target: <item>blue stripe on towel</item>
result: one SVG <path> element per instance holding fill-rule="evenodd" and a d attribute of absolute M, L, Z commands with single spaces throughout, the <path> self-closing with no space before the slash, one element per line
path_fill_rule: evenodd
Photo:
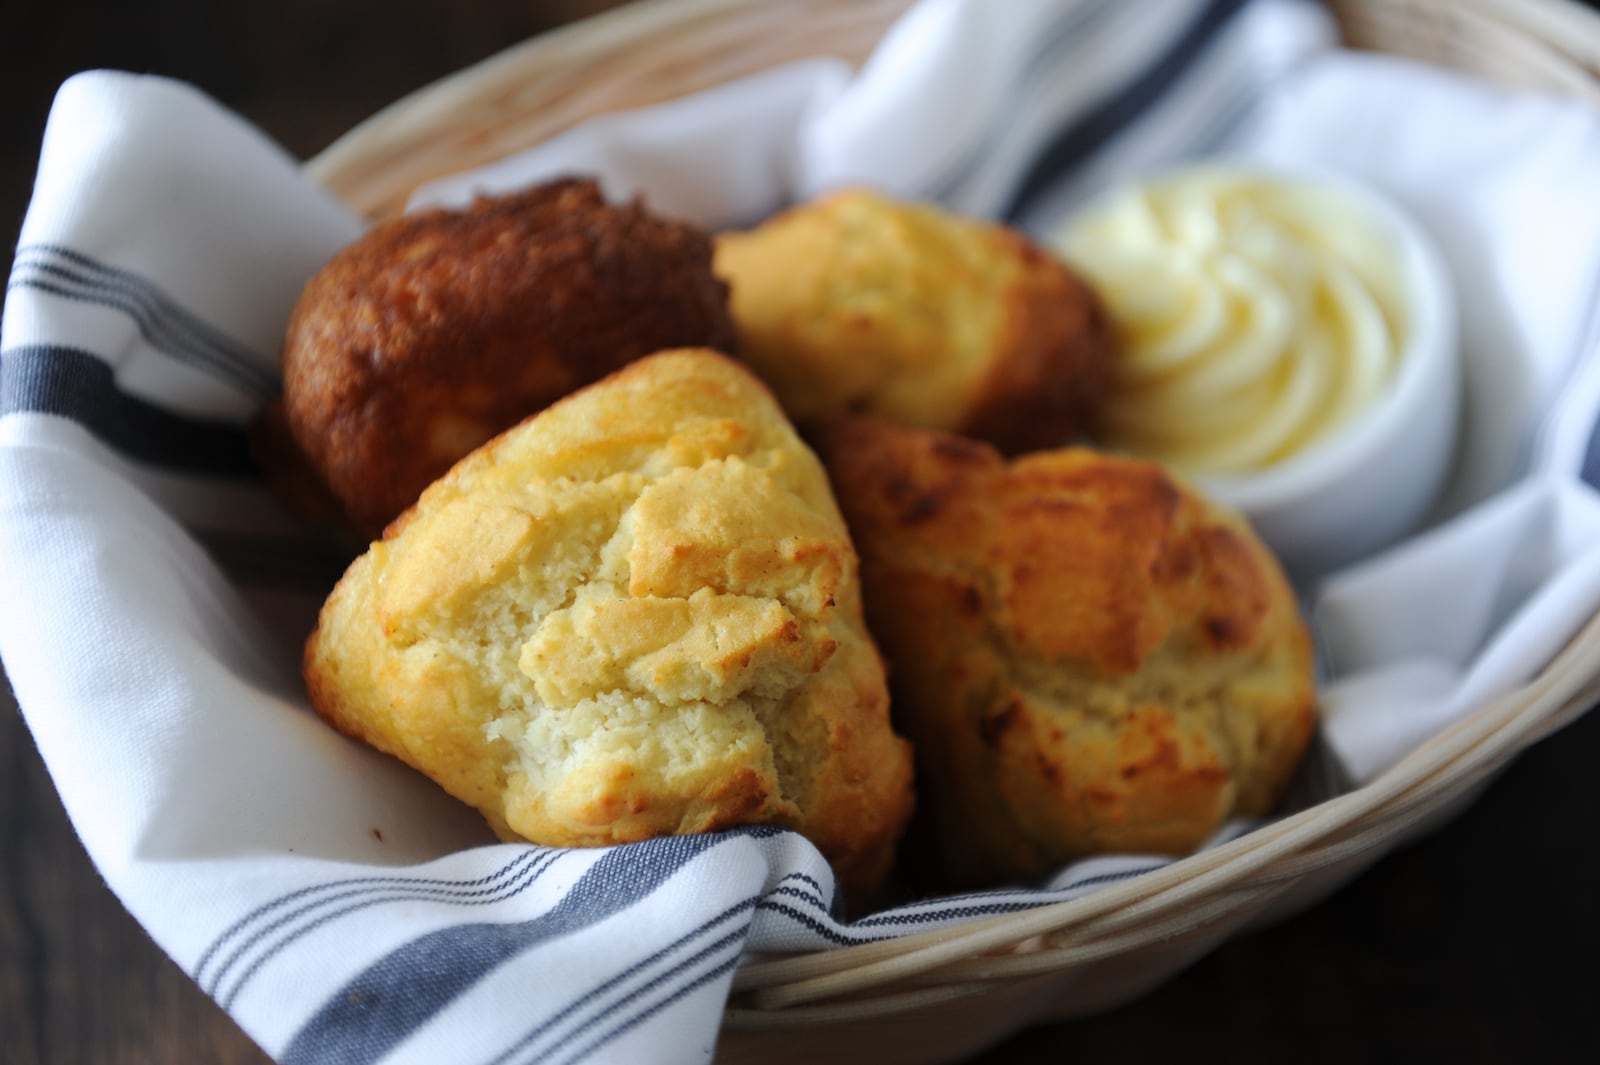
<path fill-rule="evenodd" d="M 1581 478 L 1592 487 L 1600 488 L 1600 420 L 1597 420 L 1587 443 L 1581 471 Z"/>
<path fill-rule="evenodd" d="M 1164 56 L 1127 85 L 1126 90 L 1095 107 L 1057 134 L 1026 169 L 1002 217 L 1014 222 L 1025 212 L 1031 200 L 1058 182 L 1063 174 L 1096 152 L 1154 105 L 1216 38 L 1222 29 L 1249 0 L 1212 0 Z"/>
<path fill-rule="evenodd" d="M 1078 49 L 1090 44 L 1108 17 L 1123 9 L 1114 0 L 1086 0 L 1066 10 L 1061 19 L 1034 43 L 1032 51 L 1018 62 L 1022 72 L 1016 79 L 1016 92 L 1025 95 L 1033 91 L 1036 83 L 1056 65 L 1071 61 Z M 949 200 L 985 163 L 1004 127 L 994 122 L 985 136 L 942 174 L 927 183 L 922 195 L 935 200 Z"/>
<path fill-rule="evenodd" d="M 1067 900 L 1096 887 L 1129 879 L 1169 864 L 1168 859 L 1156 859 L 1119 870 L 1076 877 L 1061 884 L 1029 890 L 1001 890 L 940 897 L 899 906 L 846 924 L 837 921 L 807 893 L 781 885 L 769 892 L 756 904 L 759 912 L 775 915 L 804 929 L 821 944 L 856 945 L 883 940 L 949 923 L 980 917 L 1020 912 Z"/>
<path fill-rule="evenodd" d="M 614 1040 L 621 1037 L 705 985 L 729 975 L 738 964 L 739 956 L 736 949 L 732 954 L 721 959 L 719 963 L 700 972 L 687 981 L 679 984 L 663 995 L 568 1055 L 553 1062 L 543 1056 L 527 1060 L 529 1065 L 572 1065 L 589 1057 Z"/>
<path fill-rule="evenodd" d="M 587 1035 L 628 1007 L 636 1007 L 633 1015 L 591 1041 L 579 1056 L 608 1041 L 661 1008 L 647 1004 L 640 1008 L 636 1005 L 649 994 L 668 987 L 670 996 L 682 992 L 681 977 L 701 963 L 730 951 L 736 961 L 745 936 L 746 925 L 741 925 L 662 971 L 649 975 L 655 969 L 704 939 L 706 935 L 739 917 L 747 918 L 757 898 L 753 895 L 734 904 L 667 945 L 571 1001 L 487 1064 L 506 1065 L 513 1060 L 548 1061 L 551 1055 Z M 552 1042 L 548 1039 L 570 1020 L 585 1012 L 591 1015 Z"/>
<path fill-rule="evenodd" d="M 303 887 L 276 897 L 258 906 L 229 926 L 204 951 L 190 976 L 203 988 L 210 990 L 218 980 L 208 973 L 210 965 L 231 942 L 248 934 L 250 929 L 259 922 L 276 920 L 275 914 L 296 903 L 322 894 L 341 891 L 354 887 L 400 887 L 470 893 L 504 879 L 527 861 L 533 852 L 521 852 L 494 872 L 470 880 L 392 876 L 368 876 L 344 878 Z"/>
<path fill-rule="evenodd" d="M 494 969 L 543 941 L 573 933 L 607 919 L 646 898 L 692 860 L 736 834 L 772 835 L 777 829 L 744 829 L 737 833 L 661 838 L 614 848 L 591 866 L 550 911 L 531 921 L 509 924 L 466 924 L 431 932 L 383 957 L 330 996 L 293 1039 L 282 1056 L 282 1065 L 364 1065 L 379 1059 Z"/>
<path fill-rule="evenodd" d="M 34 344 L 0 352 L 0 416 L 22 412 L 48 413 L 76 421 L 104 443 L 130 458 L 185 473 L 227 477 L 260 479 L 243 430 L 234 424 L 188 417 L 125 393 L 117 387 L 110 365 L 91 353 L 67 347 Z"/>
<path fill-rule="evenodd" d="M 130 318 L 147 344 L 175 361 L 202 371 L 261 403 L 270 399 L 280 390 L 277 375 L 253 352 L 181 307 L 149 280 L 131 272 L 115 268 L 74 249 L 50 244 L 36 244 L 19 247 L 7 287 L 39 291 L 61 298 L 94 304 L 117 311 Z"/>
<path fill-rule="evenodd" d="M 305 936 L 337 919 L 375 906 L 399 902 L 429 902 L 460 906 L 489 906 L 515 897 L 541 878 L 562 857 L 559 851 L 528 851 L 514 878 L 507 882 L 467 892 L 409 884 L 393 887 L 366 885 L 321 895 L 259 928 L 224 960 L 214 975 L 210 991 L 226 1009 L 264 964 Z M 241 964 L 257 947 L 262 947 L 248 963 L 227 992 L 220 989 L 231 968 Z M 268 937 L 286 927 L 285 933 L 264 945 Z"/>

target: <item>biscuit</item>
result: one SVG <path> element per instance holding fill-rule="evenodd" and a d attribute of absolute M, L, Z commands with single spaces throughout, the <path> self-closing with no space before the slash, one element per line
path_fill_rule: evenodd
<path fill-rule="evenodd" d="M 883 666 L 863 624 L 855 554 L 821 468 L 764 388 L 742 366 L 707 350 L 651 355 L 570 396 L 476 450 L 430 487 L 350 568 L 328 599 L 304 652 L 304 675 L 314 708 L 339 729 L 399 757 L 484 814 L 499 835 L 555 846 L 596 846 L 756 823 L 792 827 L 811 839 L 833 864 L 849 897 L 863 900 L 881 884 L 912 806 L 910 749 L 890 728 Z"/>
<path fill-rule="evenodd" d="M 496 434 L 557 399 L 641 356 L 672 347 L 731 348 L 734 341 L 725 286 L 712 275 L 710 236 L 693 226 L 654 215 L 639 203 L 608 205 L 593 180 L 564 180 L 501 197 L 481 199 L 462 210 L 424 210 L 379 223 L 337 255 L 309 281 L 294 309 L 283 348 L 284 415 L 294 442 L 362 535 L 372 537 L 458 459 Z"/>
<path fill-rule="evenodd" d="M 859 551 L 869 626 L 889 663 L 896 722 L 917 751 L 919 811 L 946 887 L 1041 877 L 1082 856 L 1106 852 L 1187 853 L 1231 817 L 1266 815 L 1288 783 L 1313 733 L 1315 700 L 1312 645 L 1294 595 L 1278 565 L 1240 517 L 1203 499 L 1154 464 L 1077 448 L 1040 452 L 1008 462 L 987 446 L 951 435 L 914 431 L 865 419 L 844 419 L 823 427 L 816 439 Z"/>
<path fill-rule="evenodd" d="M 1106 311 L 1092 289 L 1056 257 L 1013 229 L 955 215 L 932 205 L 899 201 L 862 189 L 846 189 L 785 211 L 752 231 L 718 234 L 714 269 L 729 284 L 741 355 L 771 387 L 797 422 L 850 413 L 868 414 L 913 427 L 947 430 L 986 439 L 1007 452 L 1064 444 L 1092 432 L 1110 382 L 1115 337 Z"/>

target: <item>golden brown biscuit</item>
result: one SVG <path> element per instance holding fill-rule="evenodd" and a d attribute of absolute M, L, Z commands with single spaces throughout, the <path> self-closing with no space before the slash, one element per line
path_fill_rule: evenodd
<path fill-rule="evenodd" d="M 793 827 L 809 837 L 833 863 L 848 893 L 859 900 L 881 883 L 912 804 L 909 749 L 890 729 L 883 668 L 862 621 L 856 559 L 820 464 L 796 436 L 767 391 L 743 367 L 707 350 L 652 355 L 558 403 L 471 454 L 434 485 L 349 569 L 326 603 L 305 651 L 304 673 L 314 707 L 337 727 L 405 760 L 481 811 L 499 833 L 550 845 L 591 846 L 761 822 Z"/>
<path fill-rule="evenodd" d="M 652 215 L 642 204 L 607 205 L 594 181 L 566 179 L 503 197 L 480 200 L 464 210 L 426 210 L 380 223 L 333 258 L 307 285 L 292 314 L 283 355 L 284 409 L 295 441 L 363 534 L 374 535 L 460 457 L 499 432 L 575 389 L 645 354 L 680 346 L 732 347 L 725 286 L 712 275 L 710 237 L 693 226 Z"/>
<path fill-rule="evenodd" d="M 1313 650 L 1295 598 L 1278 565 L 1238 516 L 1203 500 L 1153 464 L 1074 448 L 1038 453 L 1007 463 L 988 446 L 956 437 L 850 418 L 825 427 L 818 442 L 861 556 L 869 625 L 890 665 L 896 722 L 918 752 L 919 808 L 929 816 L 945 877 L 957 886 L 1040 876 L 1097 851 L 1184 853 L 1201 843 L 1229 816 L 1267 813 L 1293 773 L 1313 730 Z"/>
<path fill-rule="evenodd" d="M 1060 261 L 1015 230 L 958 216 L 930 205 L 901 202 L 861 189 L 849 189 L 791 209 L 749 232 L 720 234 L 716 241 L 716 272 L 729 282 L 741 356 L 770 384 L 790 415 L 799 422 L 846 413 L 872 414 L 908 426 L 948 430 L 989 440 L 1008 452 L 1069 443 L 1092 429 L 1109 384 L 1114 332 L 1096 294 Z"/>

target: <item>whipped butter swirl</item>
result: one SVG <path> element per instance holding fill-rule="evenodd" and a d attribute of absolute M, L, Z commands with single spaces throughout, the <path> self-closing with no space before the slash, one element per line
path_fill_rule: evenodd
<path fill-rule="evenodd" d="M 1394 375 L 1406 328 L 1402 275 L 1397 256 L 1364 203 L 1334 187 L 1306 180 L 1220 167 L 1195 167 L 1120 191 L 1071 221 L 1054 242 L 1058 251 L 1089 278 L 1105 300 L 1121 336 L 1123 350 L 1106 422 L 1106 444 L 1200 474 L 1238 474 L 1269 467 L 1324 440 L 1371 405 Z"/>

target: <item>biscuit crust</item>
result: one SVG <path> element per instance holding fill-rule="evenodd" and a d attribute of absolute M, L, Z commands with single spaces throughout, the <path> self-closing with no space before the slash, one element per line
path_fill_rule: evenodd
<path fill-rule="evenodd" d="M 454 462 L 493 436 L 569 392 L 649 353 L 678 346 L 730 349 L 734 341 L 725 286 L 712 275 L 710 237 L 693 226 L 654 215 L 640 203 L 607 204 L 593 180 L 556 181 L 503 197 L 481 199 L 465 209 L 420 211 L 380 223 L 334 257 L 307 285 L 292 314 L 283 354 L 284 414 L 293 440 L 360 532 L 373 537 Z"/>
<path fill-rule="evenodd" d="M 550 407 L 461 460 L 353 564 L 327 601 L 304 653 L 304 675 L 314 708 L 336 727 L 404 760 L 483 813 L 500 835 L 556 846 L 594 846 L 757 823 L 795 827 L 830 858 L 850 898 L 864 900 L 884 881 L 912 804 L 910 748 L 890 730 L 884 668 L 864 625 L 854 552 L 819 462 L 797 437 L 764 387 L 735 362 L 703 349 L 650 356 Z"/>
<path fill-rule="evenodd" d="M 950 435 L 909 430 L 863 418 L 831 422 L 816 438 L 861 555 L 869 624 L 890 663 L 896 722 L 917 748 L 920 800 L 943 879 L 953 887 L 1041 877 L 1082 856 L 1105 852 L 1183 853 L 1196 848 L 1230 816 L 1266 815 L 1285 788 L 1311 738 L 1315 713 L 1312 646 L 1293 593 L 1276 562 L 1237 515 L 1207 502 L 1154 464 L 1074 448 L 1038 453 L 1008 462 L 987 446 Z"/>
<path fill-rule="evenodd" d="M 1056 257 L 1014 229 L 952 214 L 932 205 L 895 200 L 865 189 L 850 187 L 789 209 L 751 231 L 717 235 L 715 269 L 729 284 L 741 355 L 772 387 L 791 416 L 800 422 L 849 413 L 874 415 L 907 426 L 951 431 L 988 440 L 1009 453 L 1067 443 L 1092 432 L 1110 383 L 1115 338 L 1108 314 L 1091 288 Z"/>

